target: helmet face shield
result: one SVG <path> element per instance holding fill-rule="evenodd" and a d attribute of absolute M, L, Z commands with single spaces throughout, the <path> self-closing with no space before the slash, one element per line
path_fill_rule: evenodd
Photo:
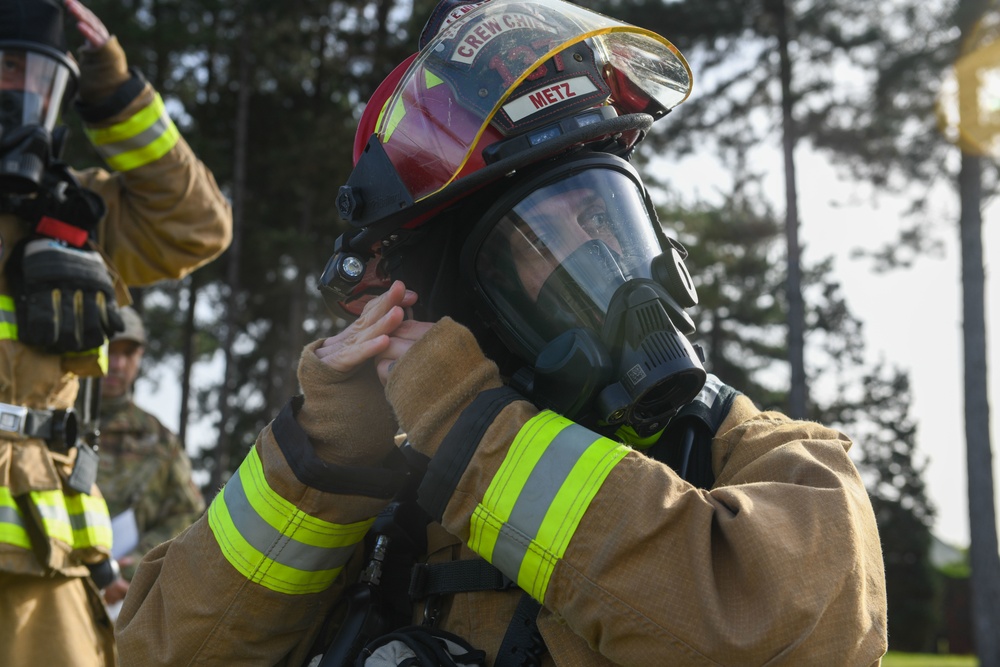
<path fill-rule="evenodd" d="M 476 251 L 473 266 L 475 282 L 503 328 L 520 340 L 521 353 L 529 362 L 552 339 L 571 328 L 582 327 L 600 334 L 612 299 L 619 286 L 630 280 L 650 277 L 652 259 L 662 253 L 641 188 L 631 175 L 617 169 L 597 167 L 574 172 L 556 180 L 544 181 L 515 201 L 511 207 L 490 214 L 481 224 L 490 228 Z"/>
<path fill-rule="evenodd" d="M 51 132 L 57 121 L 68 85 L 75 74 L 64 61 L 43 53 L 25 49 L 0 46 L 0 125 L 6 134 L 18 127 L 39 126 Z"/>
<path fill-rule="evenodd" d="M 414 202 L 440 191 L 482 159 L 476 149 L 484 135 L 508 137 L 525 134 L 578 111 L 607 104 L 614 105 L 619 114 L 669 110 L 687 98 L 691 87 L 690 71 L 685 60 L 670 42 L 654 33 L 593 12 L 562 0 L 489 0 L 457 13 L 420 51 L 385 104 L 376 126 L 376 135 Z"/>

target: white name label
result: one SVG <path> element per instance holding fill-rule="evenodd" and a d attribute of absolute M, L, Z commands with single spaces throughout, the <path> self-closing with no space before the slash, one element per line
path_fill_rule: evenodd
<path fill-rule="evenodd" d="M 586 76 L 579 76 L 530 92 L 505 104 L 503 109 L 514 123 L 539 112 L 581 95 L 585 95 L 596 91 L 597 89 L 593 82 Z"/>

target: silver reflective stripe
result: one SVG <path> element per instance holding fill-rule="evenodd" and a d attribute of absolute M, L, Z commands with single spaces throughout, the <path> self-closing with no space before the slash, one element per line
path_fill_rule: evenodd
<path fill-rule="evenodd" d="M 585 451 L 601 436 L 577 424 L 573 423 L 560 431 L 547 448 L 529 475 L 526 482 L 511 511 L 510 518 L 500 529 L 492 556 L 492 563 L 504 573 L 519 573 L 530 542 L 524 537 L 534 540 L 556 496 Z"/>
<path fill-rule="evenodd" d="M 717 377 L 712 374 L 708 374 L 706 378 L 705 384 L 700 392 L 693 400 L 701 402 L 710 408 L 713 406 L 721 390 L 725 386 Z"/>
<path fill-rule="evenodd" d="M 225 486 L 223 490 L 225 504 L 229 511 L 233 524 L 243 538 L 258 551 L 277 562 L 294 569 L 309 572 L 327 570 L 343 566 L 354 552 L 356 544 L 337 547 L 325 547 L 309 545 L 296 540 L 280 532 L 267 523 L 255 510 L 248 499 L 240 475 L 242 467 Z"/>
<path fill-rule="evenodd" d="M 52 505 L 54 504 L 45 504 L 38 502 L 36 506 L 41 517 L 46 521 L 57 521 L 64 524 L 69 527 L 74 527 L 71 518 L 64 504 Z M 84 522 L 80 521 L 81 525 Z"/>
<path fill-rule="evenodd" d="M 172 121 L 167 116 L 161 116 L 155 123 L 145 130 L 131 137 L 110 143 L 95 146 L 96 150 L 106 159 L 110 160 L 119 155 L 132 151 L 142 149 L 150 145 L 166 133 L 172 125 Z"/>
<path fill-rule="evenodd" d="M 0 523 L 5 523 L 15 525 L 23 528 L 24 524 L 19 511 L 12 507 L 0 505 Z"/>
<path fill-rule="evenodd" d="M 82 513 L 75 513 L 69 514 L 69 518 L 71 526 L 74 531 L 83 530 L 94 530 L 104 528 L 111 529 L 111 523 L 108 515 L 97 511 L 86 510 Z"/>

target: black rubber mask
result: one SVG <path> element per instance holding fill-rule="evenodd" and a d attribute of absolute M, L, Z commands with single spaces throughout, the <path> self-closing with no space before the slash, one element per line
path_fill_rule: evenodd
<path fill-rule="evenodd" d="M 527 363 L 512 379 L 512 384 L 541 406 L 586 424 L 631 427 L 640 438 L 661 430 L 673 414 L 700 392 L 706 376 L 698 352 L 685 337 L 694 332 L 693 322 L 684 310 L 698 301 L 683 261 L 683 248 L 664 238 L 637 175 L 625 161 L 605 153 L 568 158 L 521 182 L 492 206 L 467 244 L 462 264 L 480 296 L 485 317 L 512 351 Z"/>

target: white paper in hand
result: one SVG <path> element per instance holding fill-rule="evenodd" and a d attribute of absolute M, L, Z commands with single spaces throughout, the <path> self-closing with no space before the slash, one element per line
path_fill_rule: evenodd
<path fill-rule="evenodd" d="M 115 560 L 119 560 L 130 553 L 139 545 L 139 532 L 135 517 L 134 511 L 130 508 L 111 519 L 112 537 L 112 556 Z"/>

